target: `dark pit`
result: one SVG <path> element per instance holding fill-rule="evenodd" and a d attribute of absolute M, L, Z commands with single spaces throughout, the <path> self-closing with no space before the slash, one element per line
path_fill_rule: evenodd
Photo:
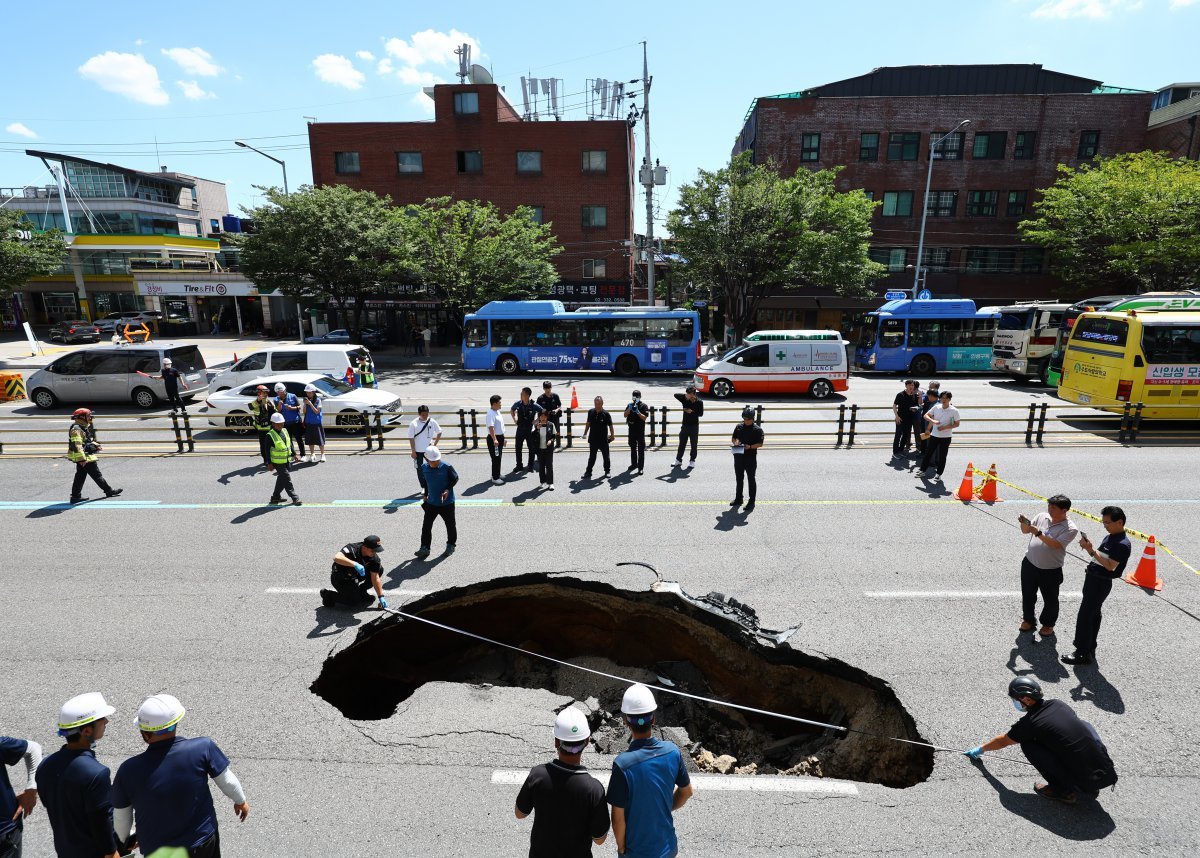
<path fill-rule="evenodd" d="M 659 591 L 626 591 L 596 582 L 531 573 L 437 592 L 405 605 L 403 611 L 529 651 L 661 685 L 664 678 L 680 691 L 848 728 L 848 732 L 811 727 L 784 719 L 693 701 L 655 689 L 663 734 L 692 750 L 736 757 L 739 768 L 753 763 L 758 774 L 788 770 L 904 788 L 924 781 L 932 771 L 932 750 L 884 737 L 923 742 L 914 722 L 886 682 L 844 662 L 806 654 L 779 642 L 784 637 L 760 628 L 751 608 L 716 594 L 694 599 L 670 585 Z M 425 682 L 442 681 L 545 689 L 576 698 L 588 711 L 598 750 L 614 754 L 625 739 L 616 718 L 623 684 L 409 619 L 391 616 L 363 627 L 352 645 L 328 658 L 311 690 L 354 720 L 386 719 Z"/>

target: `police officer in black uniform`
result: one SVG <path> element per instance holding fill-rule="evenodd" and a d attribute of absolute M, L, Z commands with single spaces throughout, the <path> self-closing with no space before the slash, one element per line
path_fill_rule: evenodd
<path fill-rule="evenodd" d="M 764 444 L 765 434 L 761 427 L 755 424 L 755 410 L 747 406 L 742 413 L 742 422 L 733 429 L 730 446 L 733 454 L 736 483 L 736 494 L 731 506 L 740 506 L 743 502 L 743 477 L 748 483 L 748 500 L 743 511 L 750 512 L 755 508 L 757 455 L 758 449 Z"/>
<path fill-rule="evenodd" d="M 536 453 L 533 442 L 533 429 L 537 414 L 541 411 L 542 407 L 532 400 L 532 390 L 528 387 L 524 387 L 521 392 L 520 399 L 512 406 L 511 413 L 516 425 L 515 442 L 515 448 L 516 464 L 512 473 L 517 473 L 524 469 L 522 451 L 523 444 L 528 448 L 529 456 L 528 470 L 533 471 L 536 467 Z"/>
<path fill-rule="evenodd" d="M 373 589 L 377 597 L 379 608 L 387 608 L 388 604 L 382 589 L 382 567 L 378 555 L 383 549 L 380 539 L 377 535 L 368 535 L 362 542 L 347 544 L 334 555 L 330 579 L 335 590 L 321 589 L 322 605 L 329 608 L 339 604 L 355 608 L 365 607 L 373 601 L 369 590 Z"/>
<path fill-rule="evenodd" d="M 547 380 L 543 382 L 543 393 L 536 399 L 536 404 L 548 413 L 548 421 L 554 425 L 556 435 L 561 436 L 561 424 L 562 404 L 560 396 L 552 391 L 552 381 Z"/>
<path fill-rule="evenodd" d="M 649 408 L 641 399 L 641 390 L 633 390 L 630 403 L 624 408 L 624 415 L 628 428 L 628 437 L 631 459 L 630 471 L 635 471 L 640 475 L 644 472 L 645 449 L 645 429 L 650 413 Z"/>
<path fill-rule="evenodd" d="M 615 436 L 615 432 L 611 415 L 603 407 L 603 397 L 597 396 L 594 400 L 594 407 L 588 411 L 583 434 L 589 445 L 589 455 L 583 479 L 588 480 L 592 479 L 592 471 L 599 451 L 602 455 L 604 470 L 602 478 L 607 479 L 610 474 L 610 444 Z"/>

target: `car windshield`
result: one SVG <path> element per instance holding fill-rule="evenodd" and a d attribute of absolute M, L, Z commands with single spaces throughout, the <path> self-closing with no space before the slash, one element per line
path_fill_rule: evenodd
<path fill-rule="evenodd" d="M 339 380 L 326 377 L 321 377 L 311 382 L 318 390 L 322 394 L 326 396 L 337 396 L 351 391 L 356 389 Z"/>
<path fill-rule="evenodd" d="M 721 358 L 725 361 L 731 361 L 744 351 L 746 350 L 747 346 L 745 345 L 739 345 L 723 354 Z"/>

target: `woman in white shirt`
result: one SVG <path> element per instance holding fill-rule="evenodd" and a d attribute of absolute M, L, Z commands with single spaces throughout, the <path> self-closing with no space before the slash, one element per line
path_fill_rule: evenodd
<path fill-rule="evenodd" d="M 951 405 L 952 395 L 950 391 L 941 391 L 939 397 L 939 405 L 929 410 L 925 415 L 929 437 L 925 444 L 925 448 L 919 471 L 920 476 L 924 476 L 931 466 L 935 466 L 937 476 L 940 480 L 946 466 L 948 449 L 951 443 L 953 431 L 960 425 L 960 415 L 958 410 Z"/>

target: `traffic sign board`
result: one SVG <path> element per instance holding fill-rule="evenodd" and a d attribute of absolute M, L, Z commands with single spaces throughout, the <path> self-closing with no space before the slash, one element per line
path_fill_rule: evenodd
<path fill-rule="evenodd" d="M 902 300 L 908 298 L 908 293 L 904 291 L 887 291 L 884 296 L 886 300 Z"/>
<path fill-rule="evenodd" d="M 917 296 L 918 300 L 929 300 L 932 298 L 932 294 L 930 290 L 926 289 L 922 289 Z"/>

